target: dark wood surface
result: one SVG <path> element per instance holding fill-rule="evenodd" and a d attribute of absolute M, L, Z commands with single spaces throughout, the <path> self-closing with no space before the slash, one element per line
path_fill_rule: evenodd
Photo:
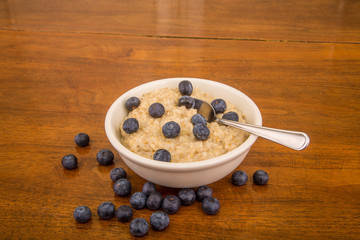
<path fill-rule="evenodd" d="M 116 207 L 129 203 L 129 197 L 116 197 L 108 174 L 113 167 L 122 167 L 127 170 L 134 191 L 140 191 L 145 181 L 127 167 L 109 143 L 104 132 L 104 118 L 109 107 L 121 94 L 138 85 L 153 80 L 170 77 L 198 77 L 218 81 L 239 89 L 255 101 L 263 115 L 263 124 L 272 127 L 303 131 L 309 134 L 311 141 L 309 147 L 299 153 L 262 139 L 257 140 L 246 159 L 237 169 L 246 171 L 250 178 L 245 186 L 235 187 L 230 182 L 230 175 L 210 185 L 221 204 L 220 212 L 214 216 L 204 215 L 198 202 L 170 216 L 170 225 L 165 231 L 157 232 L 151 229 L 144 239 L 360 239 L 360 153 L 359 149 L 360 107 L 360 5 L 358 1 L 251 1 L 112 1 L 22 1 L 0 1 L 0 110 L 1 114 L 0 131 L 0 239 L 131 239 L 129 224 L 112 220 L 100 220 L 95 210 L 102 201 L 112 201 Z M 91 221 L 85 224 L 77 224 L 71 215 L 78 205 L 88 205 L 93 213 Z M 108 148 L 115 152 L 115 165 L 105 167 L 97 165 L 96 154 L 101 148 Z M 79 168 L 71 171 L 62 169 L 61 158 L 71 152 L 79 157 Z M 251 177 L 258 168 L 269 172 L 270 180 L 266 186 L 254 186 Z M 87 132 L 92 140 L 90 146 L 83 148 L 75 147 L 74 138 L 78 132 Z M 142 217 L 148 220 L 152 212 L 146 209 L 134 211 L 134 217 Z M 163 195 L 176 194 L 178 190 L 157 186 Z"/>

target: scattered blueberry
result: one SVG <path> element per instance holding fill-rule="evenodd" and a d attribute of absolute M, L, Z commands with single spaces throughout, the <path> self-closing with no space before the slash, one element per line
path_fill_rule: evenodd
<path fill-rule="evenodd" d="M 97 154 L 97 160 L 99 164 L 105 166 L 113 164 L 114 156 L 114 155 L 111 150 L 105 149 L 101 149 Z"/>
<path fill-rule="evenodd" d="M 161 211 L 157 211 L 157 212 L 152 213 L 150 217 L 150 224 L 154 230 L 160 231 L 165 229 L 169 224 L 169 217 L 167 213 Z"/>
<path fill-rule="evenodd" d="M 115 213 L 115 215 L 118 221 L 124 222 L 128 222 L 132 219 L 133 215 L 133 211 L 131 207 L 127 205 L 123 205 L 119 207 L 118 207 Z"/>
<path fill-rule="evenodd" d="M 150 105 L 149 110 L 149 115 L 154 118 L 160 118 L 165 113 L 165 109 L 163 105 L 160 103 L 154 103 Z"/>
<path fill-rule="evenodd" d="M 119 196 L 126 196 L 126 195 L 130 194 L 132 186 L 131 185 L 130 181 L 125 178 L 121 178 L 114 183 L 113 188 L 114 192 Z"/>
<path fill-rule="evenodd" d="M 191 122 L 193 125 L 200 124 L 206 125 L 207 124 L 207 120 L 200 114 L 194 114 L 191 119 Z"/>
<path fill-rule="evenodd" d="M 202 202 L 202 208 L 205 213 L 210 215 L 214 215 L 215 214 L 219 211 L 220 207 L 220 203 L 216 198 L 210 197 L 206 197 Z"/>
<path fill-rule="evenodd" d="M 151 192 L 151 194 L 147 197 L 146 204 L 146 208 L 150 210 L 156 210 L 160 208 L 162 203 L 162 194 L 160 192 L 154 191 L 155 192 Z"/>
<path fill-rule="evenodd" d="M 114 217 L 115 213 L 115 207 L 113 203 L 109 202 L 104 202 L 100 204 L 97 210 L 97 212 L 100 218 L 106 220 L 111 218 Z"/>
<path fill-rule="evenodd" d="M 235 171 L 232 175 L 231 180 L 232 184 L 239 186 L 244 185 L 246 182 L 248 178 L 247 174 L 243 171 L 241 170 L 237 170 L 239 171 Z"/>
<path fill-rule="evenodd" d="M 225 119 L 235 121 L 239 121 L 239 117 L 237 113 L 235 112 L 231 112 L 233 111 L 225 113 L 222 117 L 222 119 Z"/>
<path fill-rule="evenodd" d="M 130 201 L 130 203 L 133 208 L 138 210 L 141 209 L 145 208 L 146 202 L 146 195 L 142 192 L 136 192 L 131 196 Z"/>
<path fill-rule="evenodd" d="M 115 182 L 121 178 L 126 178 L 127 176 L 127 175 L 126 171 L 122 168 L 113 168 L 110 172 L 110 177 L 113 182 Z"/>
<path fill-rule="evenodd" d="M 131 134 L 137 132 L 139 128 L 139 123 L 137 119 L 133 118 L 129 118 L 127 119 L 123 122 L 123 126 L 122 127 L 125 132 L 129 134 Z"/>
<path fill-rule="evenodd" d="M 152 192 L 156 191 L 156 187 L 154 183 L 150 182 L 145 182 L 142 189 L 142 192 L 145 193 L 146 196 L 149 196 Z"/>
<path fill-rule="evenodd" d="M 130 233 L 134 236 L 139 237 L 143 236 L 147 233 L 149 229 L 149 225 L 145 219 L 141 218 L 137 218 L 133 220 L 132 220 L 129 227 Z"/>
<path fill-rule="evenodd" d="M 178 193 L 178 196 L 180 200 L 182 205 L 187 206 L 193 204 L 196 199 L 196 194 L 194 190 L 190 188 L 183 188 L 185 189 L 180 189 Z"/>
<path fill-rule="evenodd" d="M 203 201 L 206 197 L 212 197 L 213 192 L 211 188 L 207 186 L 200 186 L 197 190 L 196 192 L 197 198 L 199 201 Z"/>
<path fill-rule="evenodd" d="M 173 138 L 177 137 L 180 133 L 180 125 L 177 123 L 173 121 L 169 121 L 163 125 L 162 130 L 163 135 L 167 138 Z"/>
<path fill-rule="evenodd" d="M 179 198 L 177 196 L 173 195 L 169 195 L 165 197 L 162 202 L 162 206 L 161 206 L 164 211 L 169 214 L 173 214 L 179 211 L 181 203 Z"/>
<path fill-rule="evenodd" d="M 90 141 L 90 139 L 88 135 L 89 134 L 84 133 L 80 133 L 76 135 L 74 140 L 77 145 L 81 147 L 84 147 L 88 145 Z"/>
<path fill-rule="evenodd" d="M 206 125 L 202 124 L 196 124 L 193 128 L 193 135 L 199 140 L 203 140 L 203 141 L 207 139 L 208 139 L 209 135 L 210 135 L 210 131 L 208 127 Z"/>
<path fill-rule="evenodd" d="M 160 149 L 156 151 L 153 157 L 154 160 L 162 161 L 166 162 L 170 162 L 171 160 L 171 156 L 170 152 L 165 149 Z"/>
<path fill-rule="evenodd" d="M 216 99 L 212 101 L 211 104 L 213 107 L 217 115 L 219 113 L 224 113 L 226 109 L 226 102 L 222 99 Z"/>
<path fill-rule="evenodd" d="M 78 206 L 73 213 L 73 215 L 76 221 L 80 223 L 85 223 L 89 221 L 91 217 L 91 210 L 86 206 Z"/>
<path fill-rule="evenodd" d="M 179 90 L 182 95 L 186 95 L 190 96 L 191 95 L 193 91 L 193 87 L 190 81 L 186 80 L 184 80 L 180 82 L 178 86 Z"/>
<path fill-rule="evenodd" d="M 126 108 L 129 112 L 133 110 L 139 106 L 140 104 L 140 99 L 136 97 L 131 97 L 125 102 L 125 106 Z"/>
<path fill-rule="evenodd" d="M 179 107 L 184 106 L 188 109 L 190 109 L 195 107 L 195 101 L 192 97 L 188 96 L 184 96 L 180 97 L 178 101 L 178 105 Z"/>
<path fill-rule="evenodd" d="M 257 170 L 253 175 L 253 180 L 256 185 L 264 185 L 268 182 L 269 178 L 268 174 L 266 174 L 268 173 L 262 170 Z"/>
<path fill-rule="evenodd" d="M 62 161 L 62 166 L 67 169 L 70 170 L 75 169 L 78 165 L 78 160 L 76 156 L 72 154 L 69 154 L 63 157 L 61 163 Z"/>

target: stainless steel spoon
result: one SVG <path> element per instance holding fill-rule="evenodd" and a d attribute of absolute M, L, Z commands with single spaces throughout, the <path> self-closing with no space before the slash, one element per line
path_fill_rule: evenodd
<path fill-rule="evenodd" d="M 241 129 L 245 131 L 264 138 L 295 150 L 302 150 L 309 145 L 310 139 L 306 133 L 294 131 L 284 130 L 265 127 L 244 123 L 229 120 L 225 119 L 217 119 L 216 116 L 215 111 L 212 106 L 208 103 L 198 99 L 195 99 L 195 107 L 197 110 L 197 112 L 206 118 L 208 122 L 216 121 L 216 122 Z"/>

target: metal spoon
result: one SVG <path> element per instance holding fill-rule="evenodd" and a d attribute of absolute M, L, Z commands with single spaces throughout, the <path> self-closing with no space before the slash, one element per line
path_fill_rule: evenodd
<path fill-rule="evenodd" d="M 217 119 L 215 111 L 212 106 L 208 103 L 198 99 L 195 99 L 195 107 L 197 110 L 197 112 L 206 118 L 208 122 L 216 121 L 216 122 L 241 129 L 245 131 L 264 138 L 295 150 L 302 150 L 308 146 L 310 139 L 306 133 L 294 131 L 284 130 L 265 127 L 244 123 L 229 120 L 225 119 Z"/>

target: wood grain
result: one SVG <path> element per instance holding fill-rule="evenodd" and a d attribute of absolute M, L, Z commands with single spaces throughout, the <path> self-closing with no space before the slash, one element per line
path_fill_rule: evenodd
<path fill-rule="evenodd" d="M 4 50 L 0 58 L 1 80 L 1 137 L 0 189 L 2 193 L 0 200 L 0 235 L 7 239 L 21 239 L 130 238 L 127 224 L 118 222 L 115 218 L 108 221 L 99 220 L 96 211 L 98 205 L 104 201 L 112 201 L 117 207 L 128 203 L 129 197 L 120 198 L 114 195 L 109 173 L 114 166 L 124 167 L 128 172 L 135 191 L 139 191 L 145 181 L 132 172 L 117 155 L 113 166 L 99 167 L 95 158 L 97 151 L 105 147 L 113 150 L 104 133 L 104 117 L 109 106 L 122 93 L 139 84 L 166 77 L 185 76 L 208 78 L 231 85 L 249 95 L 258 105 L 262 112 L 265 125 L 304 131 L 311 136 L 311 145 L 302 152 L 296 152 L 266 141 L 259 139 L 239 169 L 245 170 L 250 176 L 248 183 L 242 187 L 233 187 L 230 182 L 230 176 L 210 185 L 221 204 L 221 210 L 217 216 L 207 216 L 202 213 L 199 202 L 189 207 L 182 207 L 179 213 L 172 215 L 170 227 L 164 232 L 150 231 L 146 238 L 202 239 L 279 238 L 301 239 L 339 238 L 356 239 L 358 234 L 360 207 L 358 197 L 360 189 L 359 135 L 359 85 L 360 45 L 321 43 L 316 44 L 238 41 L 223 41 L 220 48 L 218 40 L 165 39 L 58 33 L 0 31 L 0 48 Z M 93 212 L 92 221 L 86 224 L 76 224 L 71 214 L 77 205 L 88 205 Z M 79 168 L 73 171 L 64 170 L 60 163 L 62 156 L 74 152 L 79 158 Z M 251 174 L 258 169 L 266 170 L 270 176 L 269 185 L 260 187 L 252 184 Z M 81 149 L 74 146 L 73 138 L 79 132 L 88 132 L 91 138 L 91 146 Z M 134 216 L 148 219 L 152 211 L 135 211 Z M 164 196 L 178 191 L 157 186 Z"/>
<path fill-rule="evenodd" d="M 134 239 L 129 232 L 129 223 L 118 222 L 115 218 L 106 221 L 99 219 L 96 210 L 100 202 L 111 201 L 118 207 L 129 202 L 130 196 L 118 197 L 113 193 L 109 172 L 113 167 L 124 167 L 133 186 L 133 192 L 140 191 L 145 181 L 127 167 L 106 138 L 104 127 L 105 114 L 113 101 L 126 91 L 142 83 L 169 77 L 198 77 L 225 83 L 243 92 L 255 101 L 262 113 L 264 126 L 303 131 L 310 135 L 310 146 L 303 151 L 297 152 L 262 139 L 257 140 L 246 159 L 238 168 L 249 174 L 247 185 L 236 187 L 230 183 L 230 175 L 210 185 L 221 204 L 220 212 L 214 216 L 204 215 L 199 202 L 187 207 L 182 207 L 178 213 L 170 216 L 170 226 L 160 233 L 151 229 L 144 239 L 358 239 L 360 226 L 360 152 L 359 148 L 360 108 L 360 62 L 359 1 L 262 1 L 185 1 L 70 1 L 10 0 L 0 2 L 0 135 L 0 239 Z M 77 224 L 71 215 L 78 205 L 88 205 L 93 213 L 91 221 L 85 224 Z M 115 152 L 115 165 L 105 167 L 97 164 L 96 153 L 105 147 Z M 79 157 L 79 168 L 71 171 L 62 169 L 61 158 L 71 152 Z M 252 181 L 252 175 L 258 168 L 269 172 L 270 180 L 266 186 L 255 186 Z M 74 137 L 78 132 L 87 132 L 91 139 L 90 147 L 80 148 L 75 146 Z M 134 211 L 134 217 L 142 217 L 148 220 L 152 212 L 145 209 Z M 178 189 L 156 186 L 163 195 L 177 194 Z"/>
<path fill-rule="evenodd" d="M 344 42 L 360 42 L 360 22 L 359 18 L 360 2 L 355 0 L 313 0 L 298 1 L 276 0 L 252 0 L 244 1 L 224 0 L 220 2 L 215 0 L 185 1 L 158 0 L 154 1 L 139 0 L 131 1 L 107 0 L 92 1 L 84 0 L 76 1 L 68 0 L 58 1 L 36 0 L 26 1 L 14 0 L 0 2 L 0 27 L 19 30 L 33 30 L 39 29 L 48 31 L 87 32 L 95 33 L 150 36 L 168 36 L 198 38 L 228 38 L 285 41 L 321 41 Z"/>

